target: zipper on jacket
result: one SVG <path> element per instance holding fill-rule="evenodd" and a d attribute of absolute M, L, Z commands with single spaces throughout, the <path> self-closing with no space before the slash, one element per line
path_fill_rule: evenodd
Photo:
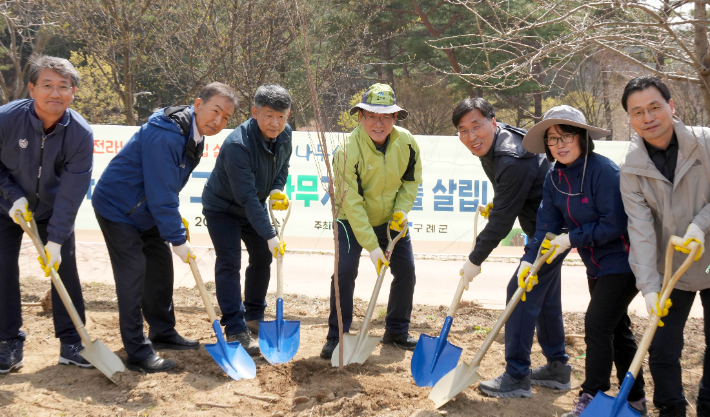
<path fill-rule="evenodd" d="M 628 254 L 630 250 L 625 238 L 623 234 L 621 237 L 626 253 L 627 252 Z"/>
<path fill-rule="evenodd" d="M 145 202 L 147 198 L 147 196 L 144 196 L 135 207 L 133 207 L 130 211 L 125 214 L 128 216 L 129 216 Z"/>
<path fill-rule="evenodd" d="M 46 134 L 43 134 L 40 152 L 39 163 L 39 167 L 37 179 L 36 184 L 36 198 L 37 200 L 33 211 L 36 211 L 39 205 L 39 198 L 40 182 L 42 170 L 43 154 L 44 147 L 47 136 Z"/>

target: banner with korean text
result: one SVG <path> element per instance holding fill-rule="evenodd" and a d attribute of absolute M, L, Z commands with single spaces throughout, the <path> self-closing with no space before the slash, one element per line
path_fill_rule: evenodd
<path fill-rule="evenodd" d="M 454 136 L 415 136 L 421 150 L 423 168 L 423 180 L 414 206 L 408 215 L 415 251 L 429 253 L 469 253 L 473 236 L 473 219 L 476 206 L 493 201 L 493 189 L 481 166 L 479 159 L 471 154 Z M 324 188 L 328 180 L 323 162 L 324 157 L 332 159 L 332 149 L 329 155 L 323 155 L 314 133 L 297 131 L 293 133 L 293 152 L 290 162 L 290 172 L 285 191 L 294 205 L 286 232 L 290 249 L 332 249 L 332 220 L 329 197 Z M 92 190 L 109 162 L 138 129 L 138 127 L 93 125 L 95 139 L 94 164 L 91 186 L 77 216 L 76 230 L 99 230 L 90 202 Z M 190 221 L 192 235 L 207 234 L 201 201 L 203 187 L 213 168 L 222 143 L 231 130 L 225 130 L 218 135 L 207 138 L 203 158 L 180 195 L 180 213 Z M 595 151 L 620 163 L 627 150 L 629 142 L 595 142 Z M 336 145 L 344 139 L 345 135 L 334 133 L 330 136 Z M 478 230 L 486 223 L 481 219 Z"/>

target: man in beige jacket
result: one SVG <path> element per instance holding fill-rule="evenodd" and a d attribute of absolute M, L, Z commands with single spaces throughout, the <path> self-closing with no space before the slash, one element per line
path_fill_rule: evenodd
<path fill-rule="evenodd" d="M 649 314 L 658 314 L 658 294 L 662 286 L 665 248 L 671 235 L 683 236 L 684 244 L 695 241 L 704 246 L 706 237 L 710 229 L 710 152 L 710 129 L 701 127 L 687 127 L 674 115 L 675 111 L 669 89 L 657 78 L 644 76 L 635 78 L 628 83 L 622 96 L 622 105 L 629 115 L 631 125 L 635 131 L 621 171 L 620 185 L 624 206 L 629 219 L 630 252 L 629 261 L 636 277 L 637 287 L 644 296 Z M 686 416 L 686 401 L 682 384 L 680 359 L 683 346 L 683 329 L 698 290 L 704 308 L 706 341 L 709 333 L 708 322 L 710 318 L 710 276 L 704 272 L 710 262 L 710 256 L 703 248 L 701 256 L 679 281 L 671 295 L 672 306 L 664 319 L 665 327 L 659 327 L 651 344 L 649 365 L 655 385 L 653 403 L 660 411 L 660 417 Z M 710 416 L 710 384 L 702 377 L 697 402 L 697 416 Z M 686 256 L 680 252 L 673 257 L 673 270 L 677 269 Z M 703 375 L 708 374 L 709 360 L 706 353 Z M 679 251 L 687 251 L 686 247 L 675 247 Z"/>

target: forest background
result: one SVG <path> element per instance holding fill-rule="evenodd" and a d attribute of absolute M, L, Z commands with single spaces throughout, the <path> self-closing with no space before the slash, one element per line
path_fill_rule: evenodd
<path fill-rule="evenodd" d="M 203 85 L 213 81 L 225 82 L 237 90 L 241 103 L 228 128 L 233 128 L 250 116 L 253 94 L 258 86 L 271 81 L 286 86 L 295 98 L 289 123 L 297 130 L 351 131 L 358 122 L 346 112 L 368 86 L 376 81 L 393 85 L 400 105 L 410 111 L 410 118 L 401 124 L 416 135 L 452 135 L 456 132 L 450 121 L 451 111 L 460 98 L 481 96 L 493 103 L 498 121 L 529 129 L 550 107 L 566 103 L 581 110 L 590 124 L 613 130 L 613 140 L 629 140 L 628 118 L 619 101 L 625 82 L 640 74 L 658 75 L 671 86 L 678 116 L 687 124 L 708 126 L 710 118 L 710 43 L 708 39 L 708 1 L 636 0 L 597 1 L 557 0 L 193 0 L 168 4 L 151 0 L 8 0 L 0 2 L 0 104 L 28 96 L 27 75 L 29 58 L 34 52 L 69 58 L 83 76 L 73 107 L 92 124 L 140 125 L 154 110 L 169 105 L 191 103 Z"/>

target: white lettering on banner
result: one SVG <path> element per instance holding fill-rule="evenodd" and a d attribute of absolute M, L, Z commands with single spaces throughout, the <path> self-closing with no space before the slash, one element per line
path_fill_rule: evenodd
<path fill-rule="evenodd" d="M 413 241 L 471 242 L 473 237 L 473 214 L 478 203 L 484 205 L 493 200 L 493 189 L 481 166 L 479 159 L 466 150 L 454 136 L 415 136 L 420 148 L 423 167 L 423 181 L 419 188 L 414 206 L 408 215 Z M 329 196 L 325 190 L 328 184 L 328 176 L 320 176 L 316 163 L 321 163 L 321 173 L 326 173 L 322 161 L 326 157 L 332 160 L 332 150 L 325 156 L 320 145 L 314 145 L 317 139 L 314 133 L 293 131 L 293 153 L 290 160 L 290 172 L 284 190 L 294 205 L 289 223 L 288 236 L 331 239 L 334 225 L 331 214 Z M 110 161 L 138 129 L 138 127 L 93 125 L 95 141 L 94 158 L 91 186 L 77 216 L 76 230 L 99 230 L 90 201 L 93 187 Z M 180 213 L 189 220 L 194 234 L 207 233 L 202 212 L 201 197 L 203 188 L 213 168 L 222 143 L 231 131 L 224 130 L 218 135 L 206 138 L 203 158 L 180 195 Z M 620 163 L 626 152 L 629 142 L 595 142 L 595 151 Z M 341 143 L 345 135 L 332 133 L 330 143 Z M 484 226 L 481 221 L 479 231 Z"/>

